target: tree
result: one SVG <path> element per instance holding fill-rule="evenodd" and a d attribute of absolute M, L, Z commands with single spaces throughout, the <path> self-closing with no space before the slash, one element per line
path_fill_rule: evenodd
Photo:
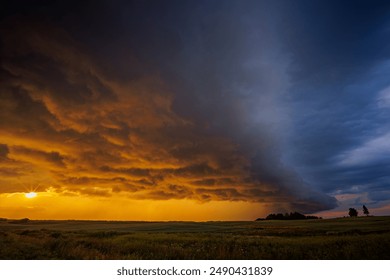
<path fill-rule="evenodd" d="M 357 217 L 358 215 L 358 211 L 354 208 L 349 208 L 349 216 L 352 217 Z"/>
<path fill-rule="evenodd" d="M 363 212 L 367 217 L 369 214 L 369 212 L 366 206 L 364 204 L 363 207 Z"/>

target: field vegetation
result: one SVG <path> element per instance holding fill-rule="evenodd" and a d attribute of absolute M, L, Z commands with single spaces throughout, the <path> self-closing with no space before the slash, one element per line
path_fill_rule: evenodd
<path fill-rule="evenodd" d="M 97 221 L 31 221 L 27 219 L 17 220 L 0 219 L 0 259 L 336 259 L 390 259 L 390 217 L 361 217 L 350 218 L 307 220 L 268 220 L 249 222 L 123 222 Z"/>

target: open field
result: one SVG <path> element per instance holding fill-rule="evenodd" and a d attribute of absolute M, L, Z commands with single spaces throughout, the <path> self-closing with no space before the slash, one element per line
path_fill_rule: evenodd
<path fill-rule="evenodd" d="M 34 221 L 0 220 L 0 259 L 337 259 L 390 259 L 390 217 L 359 217 L 322 220 L 268 221 L 244 222 L 125 222 L 105 221 Z"/>

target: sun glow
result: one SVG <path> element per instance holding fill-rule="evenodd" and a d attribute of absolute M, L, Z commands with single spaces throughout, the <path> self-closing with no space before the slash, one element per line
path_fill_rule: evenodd
<path fill-rule="evenodd" d="M 25 197 L 28 198 L 33 198 L 37 196 L 37 193 L 35 192 L 28 192 L 30 193 L 25 193 Z"/>

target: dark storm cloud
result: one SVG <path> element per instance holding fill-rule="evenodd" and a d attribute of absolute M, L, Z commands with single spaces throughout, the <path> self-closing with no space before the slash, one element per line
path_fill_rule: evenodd
<path fill-rule="evenodd" d="M 296 13 L 289 13 L 287 24 L 294 23 L 290 28 L 285 28 L 284 38 L 293 58 L 290 68 L 290 74 L 292 78 L 291 96 L 288 100 L 292 106 L 294 131 L 290 136 L 291 143 L 287 150 L 289 161 L 294 163 L 299 173 L 311 184 L 315 184 L 328 193 L 375 193 L 388 189 L 388 168 L 389 162 L 388 145 L 390 128 L 388 122 L 390 112 L 386 106 L 386 89 L 389 85 L 388 76 L 390 72 L 389 63 L 389 3 L 385 1 L 355 1 L 351 3 L 344 1 L 336 1 L 320 2 L 312 1 L 296 7 Z"/>
<path fill-rule="evenodd" d="M 285 16 L 281 31 L 288 50 L 293 54 L 292 69 L 295 79 L 318 84 L 341 82 L 351 76 L 368 71 L 366 67 L 371 67 L 390 54 L 388 47 L 389 43 L 384 40 L 388 23 L 387 19 L 389 6 L 389 2 L 380 0 L 370 2 L 358 0 L 351 3 L 347 1 L 299 1 L 298 5 L 286 1 L 283 16 Z M 329 91 L 329 95 L 336 94 Z"/>
<path fill-rule="evenodd" d="M 267 202 L 276 210 L 313 212 L 333 208 L 337 203 L 329 194 L 352 191 L 353 186 L 360 184 L 378 193 L 386 189 L 389 154 L 385 152 L 390 128 L 388 124 L 390 96 L 387 92 L 390 70 L 388 4 L 383 1 L 293 1 L 141 1 L 104 1 L 59 3 L 42 1 L 37 4 L 8 4 L 1 14 L 1 120 L 0 155 L 30 166 L 37 172 L 45 175 L 49 183 L 61 193 L 109 196 L 111 192 L 127 192 L 132 197 L 158 199 L 187 198 L 203 201 L 219 200 Z M 3 165 L 2 172 L 11 174 L 14 167 Z"/>

